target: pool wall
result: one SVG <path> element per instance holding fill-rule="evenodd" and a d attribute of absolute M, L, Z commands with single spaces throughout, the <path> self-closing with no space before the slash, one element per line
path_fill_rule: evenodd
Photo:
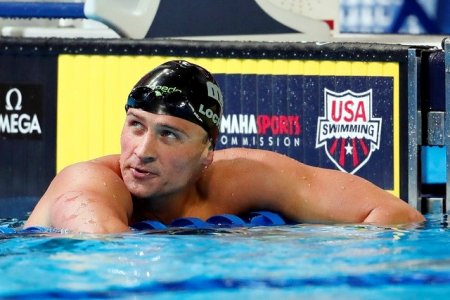
<path fill-rule="evenodd" d="M 267 149 L 282 153 L 311 165 L 336 169 L 363 177 L 409 202 L 413 206 L 425 211 L 431 207 L 427 199 L 433 199 L 433 210 L 444 210 L 446 176 L 441 175 L 446 166 L 429 168 L 438 158 L 438 166 L 446 155 L 440 149 L 437 156 L 422 154 L 422 147 L 441 149 L 448 143 L 443 133 L 445 108 L 444 51 L 432 47 L 353 43 L 289 43 L 180 41 L 170 40 L 2 38 L 0 47 L 0 217 L 21 216 L 32 208 L 55 174 L 69 164 L 120 151 L 119 144 L 120 132 L 125 115 L 124 104 L 127 96 L 136 81 L 153 67 L 167 60 L 184 58 L 203 66 L 215 74 L 226 100 L 220 138 L 216 148 L 243 147 Z"/>

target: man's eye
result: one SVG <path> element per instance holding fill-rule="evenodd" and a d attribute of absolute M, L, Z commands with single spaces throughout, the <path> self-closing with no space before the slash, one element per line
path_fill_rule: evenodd
<path fill-rule="evenodd" d="M 162 130 L 160 134 L 163 137 L 165 137 L 173 139 L 179 139 L 179 136 L 175 133 L 169 130 Z"/>
<path fill-rule="evenodd" d="M 129 123 L 130 126 L 135 128 L 137 129 L 141 129 L 143 127 L 141 123 L 137 121 L 133 120 L 132 119 Z"/>

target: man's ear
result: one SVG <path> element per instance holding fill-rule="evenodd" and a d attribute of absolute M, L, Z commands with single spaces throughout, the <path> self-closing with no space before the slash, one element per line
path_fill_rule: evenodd
<path fill-rule="evenodd" d="M 202 164 L 206 170 L 209 166 L 213 161 L 214 153 L 214 148 L 210 140 L 209 141 L 208 139 L 207 144 L 202 155 Z"/>
<path fill-rule="evenodd" d="M 207 153 L 205 158 L 203 162 L 205 168 L 207 168 L 213 161 L 214 154 L 214 150 L 210 147 L 208 147 Z"/>

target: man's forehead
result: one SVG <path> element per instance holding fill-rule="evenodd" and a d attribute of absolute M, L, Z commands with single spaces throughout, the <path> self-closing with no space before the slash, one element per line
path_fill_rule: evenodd
<path fill-rule="evenodd" d="M 194 123 L 181 118 L 165 114 L 160 114 L 148 112 L 141 109 L 131 108 L 127 111 L 127 115 L 131 115 L 154 125 L 160 125 L 183 129 L 192 128 L 198 128 L 206 132 L 202 127 Z"/>

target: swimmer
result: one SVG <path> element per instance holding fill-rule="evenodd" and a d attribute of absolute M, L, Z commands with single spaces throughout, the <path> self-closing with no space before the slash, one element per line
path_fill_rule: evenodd
<path fill-rule="evenodd" d="M 200 66 L 184 61 L 169 61 L 155 68 L 138 81 L 130 93 L 125 107 L 126 118 L 121 135 L 121 155 L 111 155 L 69 166 L 57 174 L 23 226 L 43 226 L 89 233 L 112 233 L 129 231 L 132 224 L 144 220 L 156 220 L 169 225 L 175 218 L 194 217 L 206 219 L 214 215 L 227 213 L 238 215 L 257 210 L 269 210 L 279 213 L 287 219 L 309 223 L 369 223 L 379 225 L 391 225 L 425 221 L 424 217 L 405 202 L 362 178 L 339 171 L 309 166 L 283 155 L 264 150 L 237 148 L 213 151 L 218 137 L 223 107 L 222 93 L 212 75 Z"/>

